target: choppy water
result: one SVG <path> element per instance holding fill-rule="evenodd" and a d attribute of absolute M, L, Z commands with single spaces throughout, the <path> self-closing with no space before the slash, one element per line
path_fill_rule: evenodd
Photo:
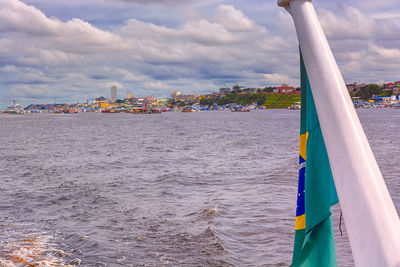
<path fill-rule="evenodd" d="M 247 113 L 215 112 L 181 113 L 167 113 L 159 115 L 97 114 L 0 116 L 0 145 L 1 149 L 0 168 L 0 265 L 9 266 L 65 265 L 98 266 L 288 266 L 291 261 L 297 181 L 299 111 L 266 110 Z M 387 109 L 359 110 L 359 114 L 398 211 L 400 207 L 400 190 L 398 157 L 400 150 L 400 111 Z M 338 225 L 339 207 L 334 207 L 334 219 L 339 266 L 353 266 L 352 258 L 346 234 L 340 237 Z"/>

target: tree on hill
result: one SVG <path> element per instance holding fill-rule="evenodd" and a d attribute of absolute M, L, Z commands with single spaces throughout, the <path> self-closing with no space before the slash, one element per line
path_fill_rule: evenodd
<path fill-rule="evenodd" d="M 186 105 L 185 101 L 181 100 L 176 100 L 178 101 L 172 101 L 172 104 L 178 106 L 185 106 Z"/>
<path fill-rule="evenodd" d="M 239 92 L 240 90 L 240 86 L 237 84 L 233 86 L 232 89 L 234 92 Z"/>
<path fill-rule="evenodd" d="M 368 85 L 362 88 L 361 89 L 361 90 L 356 93 L 356 96 L 366 100 L 370 99 L 372 96 L 373 95 L 378 95 L 382 93 L 382 87 L 376 84 L 368 84 Z"/>
<path fill-rule="evenodd" d="M 265 92 L 269 92 L 269 93 L 273 92 L 273 87 L 266 87 L 262 90 Z"/>

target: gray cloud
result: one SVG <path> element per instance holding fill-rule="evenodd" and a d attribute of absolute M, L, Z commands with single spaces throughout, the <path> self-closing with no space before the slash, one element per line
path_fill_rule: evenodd
<path fill-rule="evenodd" d="M 400 61 L 398 60 L 400 53 L 400 26 L 392 19 L 375 19 L 373 14 L 369 15 L 353 7 L 347 7 L 340 10 L 339 14 L 321 8 L 319 18 L 326 34 L 343 75 L 348 82 L 356 81 L 361 82 L 382 82 L 385 78 L 396 80 L 400 80 Z"/>

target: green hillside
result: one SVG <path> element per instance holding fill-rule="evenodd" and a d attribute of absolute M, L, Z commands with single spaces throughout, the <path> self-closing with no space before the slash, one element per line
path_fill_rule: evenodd
<path fill-rule="evenodd" d="M 279 94 L 269 93 L 267 96 L 266 100 L 264 103 L 265 107 L 271 109 L 279 109 L 286 108 L 290 106 L 295 102 L 300 102 L 300 95 L 283 95 Z"/>
<path fill-rule="evenodd" d="M 271 93 L 261 93 L 263 94 L 256 93 L 246 94 L 233 92 L 226 95 L 226 96 L 218 98 L 214 97 L 204 98 L 200 100 L 200 105 L 211 105 L 215 104 L 220 105 L 225 105 L 235 103 L 235 104 L 246 105 L 257 104 L 258 106 L 263 105 L 267 108 L 272 109 L 282 109 L 286 108 L 290 106 L 295 102 L 300 102 L 300 95 L 287 95 Z"/>

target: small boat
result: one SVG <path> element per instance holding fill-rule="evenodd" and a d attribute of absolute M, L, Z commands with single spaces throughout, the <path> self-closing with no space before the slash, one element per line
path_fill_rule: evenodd
<path fill-rule="evenodd" d="M 231 108 L 231 111 L 234 112 L 250 112 L 251 108 L 251 107 L 235 106 Z"/>
<path fill-rule="evenodd" d="M 185 112 L 192 112 L 192 107 L 186 106 L 188 107 L 185 107 L 180 111 Z"/>
<path fill-rule="evenodd" d="M 400 109 L 400 104 L 398 103 L 391 105 L 391 107 L 395 109 Z"/>
<path fill-rule="evenodd" d="M 301 103 L 299 102 L 294 102 L 292 105 L 287 107 L 288 110 L 300 110 L 301 108 Z"/>
<path fill-rule="evenodd" d="M 240 112 L 242 107 L 238 106 L 235 106 L 231 108 L 231 111 L 234 112 Z"/>

